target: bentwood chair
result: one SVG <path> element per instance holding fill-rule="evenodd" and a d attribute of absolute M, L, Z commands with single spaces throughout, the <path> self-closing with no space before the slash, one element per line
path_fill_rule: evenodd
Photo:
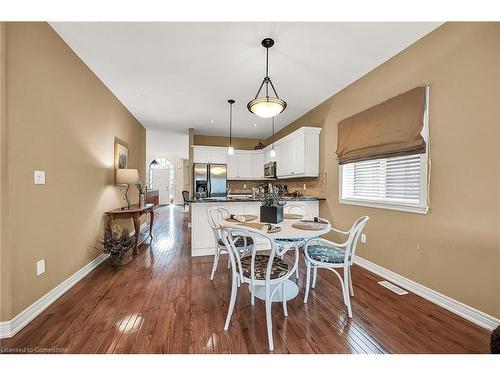
<path fill-rule="evenodd" d="M 227 254 L 228 250 L 222 240 L 221 235 L 221 221 L 230 217 L 229 211 L 225 208 L 221 206 L 216 206 L 208 209 L 208 220 L 209 224 L 213 231 L 215 243 L 215 253 L 213 265 L 211 274 L 210 279 L 213 280 L 215 272 L 217 268 L 219 259 L 221 254 Z M 253 242 L 251 238 L 239 238 L 236 242 L 236 247 L 241 251 L 245 250 L 247 247 L 253 247 Z M 230 268 L 230 261 L 228 256 L 228 268 Z"/>
<path fill-rule="evenodd" d="M 187 191 L 182 191 L 183 203 L 183 211 L 185 211 L 186 207 L 190 206 L 189 205 L 189 192 Z"/>
<path fill-rule="evenodd" d="M 284 213 L 287 214 L 298 214 L 303 216 L 304 217 L 312 217 L 311 212 L 309 206 L 299 203 L 287 203 L 284 207 Z"/>
<path fill-rule="evenodd" d="M 307 303 L 310 286 L 311 271 L 313 271 L 312 289 L 316 287 L 317 273 L 318 269 L 323 268 L 332 271 L 339 278 L 341 285 L 344 302 L 347 307 L 349 317 L 352 318 L 352 312 L 350 300 L 350 296 L 354 296 L 354 293 L 350 268 L 353 264 L 356 249 L 359 238 L 365 226 L 370 219 L 367 215 L 356 220 L 349 231 L 343 231 L 333 228 L 332 231 L 347 236 L 347 240 L 343 243 L 337 243 L 319 237 L 308 240 L 304 249 L 306 268 L 306 287 L 304 299 L 304 303 Z M 343 279 L 337 271 L 337 269 L 343 269 Z"/>
<path fill-rule="evenodd" d="M 311 217 L 311 213 L 309 208 L 307 205 L 298 203 L 287 203 L 284 207 L 284 214 L 295 214 L 300 215 L 303 217 Z M 302 247 L 305 245 L 305 241 L 300 238 L 295 239 L 277 239 L 275 240 L 278 245 L 285 249 L 293 249 L 298 252 L 300 247 Z M 300 278 L 299 277 L 299 270 L 297 267 L 296 274 L 296 279 Z"/>
<path fill-rule="evenodd" d="M 251 228 L 246 229 L 232 228 L 225 227 L 222 231 L 221 235 L 224 243 L 229 250 L 232 272 L 232 282 L 231 295 L 227 317 L 225 323 L 224 330 L 228 330 L 237 297 L 238 288 L 242 282 L 250 285 L 252 304 L 254 304 L 254 288 L 260 286 L 265 288 L 265 301 L 266 321 L 268 338 L 269 350 L 273 352 L 274 348 L 272 330 L 272 320 L 271 309 L 274 294 L 281 289 L 281 299 L 284 317 L 288 315 L 287 308 L 287 303 L 285 293 L 285 281 L 288 280 L 298 267 L 299 254 L 296 250 L 293 266 L 289 264 L 281 258 L 286 251 L 282 249 L 268 236 L 262 232 Z M 267 242 L 270 248 L 269 254 L 258 253 L 256 246 L 243 252 L 236 244 L 239 238 L 251 238 L 254 244 L 259 236 L 262 238 L 262 243 Z"/>

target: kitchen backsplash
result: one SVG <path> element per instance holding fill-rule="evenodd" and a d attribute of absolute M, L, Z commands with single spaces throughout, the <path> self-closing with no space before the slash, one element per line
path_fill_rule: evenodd
<path fill-rule="evenodd" d="M 257 187 L 261 184 L 267 184 L 269 183 L 287 185 L 288 191 L 290 194 L 294 191 L 299 191 L 302 195 L 320 198 L 326 198 L 326 173 L 320 173 L 318 177 L 306 178 L 280 179 L 271 181 L 267 180 L 259 181 L 228 181 L 228 186 L 230 189 L 230 194 L 252 194 L 252 187 Z M 304 190 L 304 184 L 306 188 Z"/>

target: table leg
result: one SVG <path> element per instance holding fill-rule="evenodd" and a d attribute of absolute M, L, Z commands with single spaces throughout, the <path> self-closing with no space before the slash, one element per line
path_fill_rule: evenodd
<path fill-rule="evenodd" d="M 138 254 L 139 253 L 138 248 L 139 239 L 140 235 L 140 214 L 134 214 L 133 217 L 134 226 L 135 230 L 135 241 L 134 254 Z"/>
<path fill-rule="evenodd" d="M 152 240 L 153 238 L 152 232 L 154 223 L 154 210 L 151 210 L 150 213 L 150 224 L 149 235 Z"/>

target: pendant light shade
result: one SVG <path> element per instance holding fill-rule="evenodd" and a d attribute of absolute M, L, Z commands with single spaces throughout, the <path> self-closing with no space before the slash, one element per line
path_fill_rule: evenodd
<path fill-rule="evenodd" d="M 266 74 L 254 99 L 249 102 L 247 106 L 250 112 L 251 112 L 262 118 L 270 118 L 284 111 L 287 105 L 285 101 L 279 98 L 272 82 L 269 76 L 269 48 L 274 45 L 274 40 L 270 38 L 267 38 L 262 41 L 262 46 L 266 48 Z M 259 96 L 263 88 L 265 89 L 264 96 Z M 270 88 L 274 94 L 274 97 L 269 95 Z"/>
<path fill-rule="evenodd" d="M 228 155 L 233 155 L 234 153 L 234 149 L 232 145 L 232 107 L 235 102 L 233 99 L 229 99 L 228 102 L 230 106 L 229 107 L 229 140 Z"/>

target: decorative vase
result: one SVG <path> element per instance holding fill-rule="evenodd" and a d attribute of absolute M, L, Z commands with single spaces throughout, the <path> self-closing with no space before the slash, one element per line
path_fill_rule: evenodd
<path fill-rule="evenodd" d="M 143 207 L 145 204 L 145 195 L 144 193 L 140 193 L 139 196 L 139 203 L 140 207 Z"/>
<path fill-rule="evenodd" d="M 121 254 L 113 254 L 109 257 L 111 265 L 116 267 L 125 265 L 132 261 L 133 257 L 133 246 L 131 246 L 127 251 Z"/>
<path fill-rule="evenodd" d="M 260 221 L 264 223 L 271 223 L 275 224 L 279 223 L 283 221 L 283 206 L 272 207 L 262 206 L 260 208 Z"/>

